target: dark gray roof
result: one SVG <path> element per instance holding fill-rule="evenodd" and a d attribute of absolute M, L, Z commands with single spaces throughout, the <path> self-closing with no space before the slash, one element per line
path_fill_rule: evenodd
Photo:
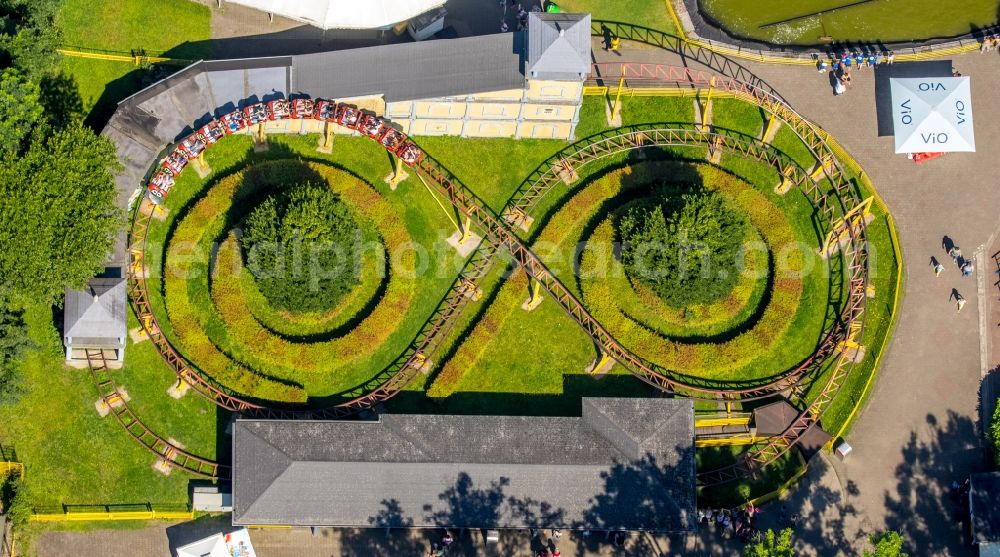
<path fill-rule="evenodd" d="M 521 33 L 502 33 L 492 35 L 397 44 L 295 56 L 293 61 L 296 90 L 328 98 L 344 98 L 382 93 L 388 102 L 465 95 L 471 93 L 523 88 L 524 82 L 522 63 L 523 37 Z"/>
<path fill-rule="evenodd" d="M 793 407 L 790 403 L 785 400 L 781 400 L 753 409 L 754 423 L 757 431 L 757 435 L 761 437 L 767 437 L 781 435 L 792 423 L 799 416 L 799 411 Z"/>
<path fill-rule="evenodd" d="M 536 79 L 582 81 L 590 71 L 592 62 L 591 55 L 590 14 L 546 13 L 532 12 L 528 20 L 527 76 Z"/>
<path fill-rule="evenodd" d="M 126 319 L 126 281 L 121 278 L 94 278 L 89 281 L 87 288 L 81 290 L 65 289 L 64 320 L 64 337 L 86 337 L 88 344 L 94 344 L 101 339 L 116 339 L 125 336 L 127 326 Z"/>
<path fill-rule="evenodd" d="M 970 478 L 970 512 L 974 542 L 982 544 L 987 542 L 1000 543 L 1000 472 L 973 474 Z"/>
<path fill-rule="evenodd" d="M 695 487 L 693 404 L 688 400 L 660 399 L 584 399 L 583 417 L 383 415 L 378 422 L 343 421 L 339 422 L 238 420 L 234 432 L 233 521 L 235 525 L 272 524 L 289 525 L 459 527 L 618 529 L 685 532 L 694 526 Z"/>

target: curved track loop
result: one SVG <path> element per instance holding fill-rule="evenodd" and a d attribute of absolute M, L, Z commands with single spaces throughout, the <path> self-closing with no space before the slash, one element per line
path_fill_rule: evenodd
<path fill-rule="evenodd" d="M 102 400 L 110 405 L 110 412 L 129 434 L 149 451 L 159 457 L 171 467 L 181 470 L 196 476 L 211 479 L 227 479 L 230 475 L 229 467 L 187 452 L 161 437 L 146 427 L 132 411 L 125 400 L 119 395 L 111 373 L 106 364 L 103 351 L 87 349 L 86 354 L 92 378 Z"/>
<path fill-rule="evenodd" d="M 560 154 L 557 164 L 549 169 L 544 175 L 554 177 L 546 189 L 534 190 L 533 202 L 550 191 L 556 182 L 562 182 L 557 174 L 566 168 L 578 170 L 590 163 L 622 152 L 649 147 L 688 146 L 702 146 L 734 153 L 770 165 L 780 175 L 785 175 L 794 186 L 806 190 L 817 187 L 809 177 L 808 173 L 787 156 L 774 148 L 742 133 L 719 129 L 707 133 L 700 131 L 696 125 L 670 124 L 648 124 L 615 129 L 579 142 Z M 608 353 L 633 374 L 656 387 L 684 396 L 712 401 L 721 400 L 753 401 L 773 396 L 786 391 L 801 389 L 804 382 L 824 364 L 838 343 L 845 338 L 848 325 L 841 314 L 827 316 L 832 323 L 822 336 L 812 356 L 793 369 L 776 376 L 742 386 L 731 383 L 720 383 L 689 376 L 680 376 L 663 369 L 634 355 L 618 358 L 619 346 L 607 347 Z M 508 212 L 505 219 L 509 222 L 517 219 L 516 213 Z M 566 307 L 567 311 L 574 316 L 582 310 Z M 595 342 L 601 343 L 602 339 L 594 335 Z"/>
<path fill-rule="evenodd" d="M 255 417 L 278 419 L 337 419 L 352 416 L 392 397 L 404 388 L 423 368 L 427 360 L 436 350 L 470 300 L 468 292 L 475 289 L 494 261 L 495 247 L 486 246 L 477 250 L 453 282 L 445 296 L 405 350 L 389 365 L 370 380 L 345 394 L 346 401 L 323 408 L 308 409 L 272 407 L 250 401 L 225 391 L 193 368 L 175 349 L 164 335 L 150 304 L 146 279 L 147 273 L 144 254 L 151 216 L 137 210 L 128 241 L 131 263 L 127 271 L 129 298 L 136 316 L 162 358 L 181 380 L 186 382 L 200 395 L 222 408 Z"/>
<path fill-rule="evenodd" d="M 602 20 L 591 20 L 591 36 L 603 38 L 605 26 L 613 34 L 624 40 L 642 43 L 675 53 L 684 61 L 691 60 L 709 68 L 718 74 L 750 84 L 756 88 L 768 91 L 770 95 L 785 102 L 778 92 L 747 68 L 730 58 L 709 49 L 703 48 L 680 37 L 649 28 L 626 23 Z"/>
<path fill-rule="evenodd" d="M 810 150 L 831 186 L 825 193 L 815 183 L 804 190 L 813 203 L 821 207 L 821 216 L 827 219 L 831 229 L 843 230 L 844 226 L 840 219 L 861 201 L 858 191 L 845 175 L 842 165 L 819 130 L 796 112 L 771 90 L 739 79 L 716 76 L 706 72 L 662 65 L 623 63 L 600 65 L 606 78 L 620 80 L 623 76 L 630 87 L 663 86 L 701 90 L 714 89 L 756 104 L 790 127 Z M 743 460 L 732 466 L 699 474 L 699 484 L 710 485 L 728 482 L 750 475 L 756 469 L 776 461 L 789 451 L 800 438 L 817 423 L 843 385 L 856 363 L 837 357 L 827 382 L 817 396 L 782 435 L 770 438 L 761 446 L 747 454 Z M 847 265 L 849 300 L 842 315 L 841 332 L 853 327 L 855 334 L 860 338 L 864 331 L 868 280 L 868 252 L 865 226 L 862 221 L 856 230 L 846 227 L 848 242 L 840 249 Z M 504 211 L 509 220 L 523 218 L 546 192 L 560 182 L 559 173 L 599 158 L 578 149 L 559 159 L 533 182 L 521 188 L 519 197 Z"/>

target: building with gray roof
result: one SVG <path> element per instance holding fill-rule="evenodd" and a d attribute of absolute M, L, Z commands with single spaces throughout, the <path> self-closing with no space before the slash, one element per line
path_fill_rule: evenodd
<path fill-rule="evenodd" d="M 116 277 L 100 277 L 91 279 L 83 290 L 76 290 L 68 288 L 65 290 L 63 339 L 65 348 L 66 360 L 78 360 L 85 359 L 84 349 L 98 349 L 103 350 L 107 359 L 120 362 L 124 356 L 126 331 L 127 327 L 126 314 L 127 294 L 126 281 L 120 275 Z M 116 267 L 113 271 L 120 272 Z"/>
<path fill-rule="evenodd" d="M 527 74 L 530 78 L 548 80 L 582 80 L 590 73 L 592 61 L 590 28 L 591 14 L 547 13 L 531 12 L 528 23 Z"/>
<path fill-rule="evenodd" d="M 581 417 L 381 415 L 377 421 L 329 421 L 237 420 L 233 436 L 233 524 L 362 527 L 561 528 L 588 530 L 638 530 L 660 532 L 686 532 L 696 527 L 693 403 L 689 400 L 665 399 L 583 398 Z"/>

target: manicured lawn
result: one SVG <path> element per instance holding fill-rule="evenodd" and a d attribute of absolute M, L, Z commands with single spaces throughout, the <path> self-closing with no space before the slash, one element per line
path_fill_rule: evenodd
<path fill-rule="evenodd" d="M 153 471 L 154 456 L 132 439 L 111 416 L 100 418 L 94 407 L 98 394 L 88 371 L 64 367 L 61 343 L 49 307 L 33 306 L 26 313 L 32 336 L 40 348 L 26 359 L 23 369 L 25 385 L 30 389 L 17 405 L 6 407 L 0 406 L 0 442 L 13 446 L 26 468 L 25 478 L 33 493 L 35 506 L 129 503 L 184 504 L 187 500 L 188 475 L 177 471 L 167 477 Z M 116 381 L 125 387 L 133 399 L 129 404 L 150 429 L 165 437 L 175 437 L 200 456 L 215 458 L 216 413 L 215 407 L 191 394 L 179 401 L 169 398 L 166 392 L 172 375 L 151 358 L 147 344 L 127 347 L 128 366 L 113 373 Z"/>
<path fill-rule="evenodd" d="M 592 14 L 593 19 L 629 23 L 650 28 L 668 33 L 675 33 L 674 23 L 668 11 L 664 0 L 556 0 L 557 4 L 566 12 L 588 12 Z"/>
<path fill-rule="evenodd" d="M 119 0 L 102 3 L 98 6 L 85 0 L 63 0 L 56 22 L 63 34 L 63 43 L 67 48 L 95 49 L 128 53 L 140 49 L 169 57 L 194 60 L 208 57 L 211 52 L 207 41 L 210 37 L 210 8 L 188 0 Z M 75 78 L 80 90 L 85 112 L 93 112 L 90 121 L 101 124 L 112 112 L 117 102 L 145 86 L 151 77 L 130 63 L 79 58 L 63 57 L 62 68 Z M 168 67 L 167 72 L 175 71 L 177 67 Z"/>

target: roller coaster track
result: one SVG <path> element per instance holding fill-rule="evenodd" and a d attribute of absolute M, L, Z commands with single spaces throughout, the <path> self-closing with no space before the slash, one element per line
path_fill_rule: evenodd
<path fill-rule="evenodd" d="M 685 62 L 693 61 L 710 69 L 717 75 L 731 78 L 767 92 L 771 96 L 785 102 L 778 92 L 748 69 L 731 58 L 707 48 L 703 48 L 680 37 L 649 28 L 626 23 L 602 20 L 591 20 L 591 35 L 597 37 L 604 36 L 604 28 L 624 40 L 642 43 L 675 53 Z"/>
<path fill-rule="evenodd" d="M 149 451 L 159 457 L 171 467 L 181 470 L 196 476 L 211 479 L 227 479 L 230 471 L 228 466 L 221 465 L 214 461 L 193 455 L 158 435 L 141 422 L 120 394 L 101 350 L 86 349 L 86 354 L 92 378 L 101 400 L 108 404 L 111 413 L 122 427 L 137 441 Z"/>
<path fill-rule="evenodd" d="M 790 127 L 809 149 L 830 185 L 830 189 L 823 193 L 815 182 L 801 189 L 819 210 L 820 215 L 826 219 L 830 230 L 845 226 L 840 219 L 861 201 L 857 191 L 847 178 L 840 162 L 818 129 L 810 122 L 803 118 L 770 90 L 745 81 L 725 76 L 717 76 L 698 70 L 653 64 L 620 63 L 616 64 L 597 64 L 592 74 L 634 87 L 665 86 L 705 91 L 712 89 L 725 92 L 758 105 Z M 820 392 L 786 431 L 746 454 L 744 459 L 732 466 L 699 474 L 699 483 L 706 485 L 720 484 L 753 474 L 755 470 L 779 459 L 810 429 L 815 426 L 844 383 L 855 363 L 837 356 L 828 380 Z M 583 148 L 578 144 L 549 159 L 553 163 L 530 183 L 520 189 L 515 200 L 504 211 L 505 219 L 512 222 L 525 218 L 542 197 L 562 180 L 561 174 L 573 171 L 592 161 L 613 154 L 615 147 L 589 145 L 586 139 Z M 847 263 L 849 299 L 842 314 L 840 325 L 835 331 L 839 341 L 845 332 L 853 327 L 858 338 L 864 333 L 868 280 L 868 253 L 865 227 L 862 222 L 858 229 L 846 229 L 848 241 L 840 250 Z M 832 346 L 822 343 L 812 359 L 820 363 L 813 368 L 820 369 L 825 360 L 834 355 Z M 606 143 L 607 139 L 599 138 L 594 144 Z M 625 145 L 619 144 L 618 149 L 626 149 Z M 794 372 L 785 377 L 800 375 Z"/>
<path fill-rule="evenodd" d="M 345 394 L 346 401 L 323 408 L 308 409 L 272 407 L 249 401 L 227 392 L 192 367 L 177 351 L 164 334 L 151 307 L 146 278 L 148 271 L 145 264 L 146 242 L 151 216 L 137 210 L 129 237 L 129 250 L 132 260 L 127 272 L 129 296 L 133 309 L 143 329 L 153 343 L 161 357 L 180 380 L 189 384 L 198 394 L 222 408 L 249 416 L 276 419 L 339 419 L 357 414 L 393 397 L 424 369 L 428 359 L 435 353 L 471 299 L 468 293 L 476 288 L 493 263 L 497 247 L 490 245 L 480 246 L 451 285 L 444 297 L 407 347 L 392 363 L 367 382 Z"/>
<path fill-rule="evenodd" d="M 809 362 L 767 384 L 733 389 L 691 384 L 665 374 L 625 349 L 518 238 L 505 221 L 526 213 L 560 180 L 559 171 L 570 171 L 615 152 L 652 145 L 707 145 L 711 148 L 739 152 L 783 170 L 790 169 L 791 179 L 820 210 L 832 229 L 845 226 L 836 222 L 860 201 L 836 157 L 814 126 L 791 109 L 771 87 L 731 59 L 678 40 L 665 47 L 697 61 L 724 75 L 662 65 L 624 63 L 595 65 L 592 82 L 600 83 L 611 80 L 627 83 L 629 87 L 657 85 L 698 90 L 715 89 L 758 105 L 788 125 L 810 149 L 832 189 L 824 192 L 801 168 L 771 150 L 730 133 L 707 132 L 691 129 L 629 130 L 596 140 L 562 158 L 521 192 L 521 196 L 504 212 L 504 219 L 492 213 L 484 202 L 428 156 L 416 168 L 461 212 L 485 232 L 486 240 L 408 348 L 389 367 L 350 393 L 352 400 L 324 409 L 273 408 L 235 396 L 194 370 L 173 348 L 163 334 L 151 309 L 146 282 L 145 252 L 150 216 L 137 210 L 129 237 L 129 250 L 133 258 L 128 273 L 130 299 L 139 321 L 167 364 L 198 393 L 222 408 L 247 414 L 279 418 L 340 418 L 355 414 L 395 395 L 424 367 L 430 355 L 453 326 L 469 298 L 465 294 L 470 283 L 474 286 L 489 268 L 496 250 L 503 249 L 567 312 L 604 351 L 640 379 L 670 394 L 709 399 L 747 400 L 769 396 L 800 386 L 802 380 L 821 368 L 849 328 L 856 326 L 858 336 L 863 333 L 866 299 L 868 258 L 864 227 L 842 229 L 849 241 L 840 249 L 847 268 L 849 297 L 840 318 Z M 782 435 L 768 439 L 735 465 L 698 475 L 701 485 L 722 483 L 743 477 L 783 456 L 819 419 L 842 386 L 854 364 L 845 358 L 837 358 L 822 390 Z M 631 25 L 627 34 L 620 25 L 615 32 L 625 39 L 650 42 L 650 37 L 670 38 L 664 34 Z"/>

